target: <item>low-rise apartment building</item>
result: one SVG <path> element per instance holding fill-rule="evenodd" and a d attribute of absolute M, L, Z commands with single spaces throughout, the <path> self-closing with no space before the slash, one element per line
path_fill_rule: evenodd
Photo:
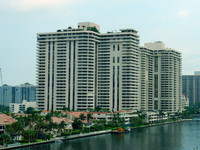
<path fill-rule="evenodd" d="M 9 109 L 11 113 L 17 113 L 26 111 L 28 107 L 32 107 L 32 108 L 36 109 L 37 105 L 36 102 L 28 102 L 25 100 L 24 99 L 22 103 L 10 103 L 9 105 Z"/>

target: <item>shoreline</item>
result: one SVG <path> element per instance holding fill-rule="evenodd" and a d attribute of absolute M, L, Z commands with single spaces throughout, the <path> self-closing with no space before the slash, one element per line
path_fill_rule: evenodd
<path fill-rule="evenodd" d="M 94 136 L 98 135 L 107 134 L 111 133 L 111 128 L 110 130 L 106 130 L 93 132 L 87 133 L 83 133 L 75 135 L 71 135 L 67 137 L 63 137 L 51 138 L 50 140 L 42 142 L 33 143 L 21 145 L 6 147 L 0 147 L 0 150 L 14 149 L 26 147 L 37 145 L 51 143 L 53 143 L 59 140 L 63 141 L 76 139 L 86 137 Z M 171 122 L 167 122 L 155 124 L 146 125 L 138 127 L 131 127 L 131 130 L 142 128 L 144 128 L 156 126 L 164 125 L 168 124 L 177 123 L 188 121 L 193 121 L 193 119 L 184 119 L 180 120 Z"/>
<path fill-rule="evenodd" d="M 140 128 L 145 128 L 150 127 L 163 125 L 175 123 L 178 123 L 186 121 L 192 121 L 195 119 L 183 119 L 181 120 L 169 122 L 166 122 L 154 124 L 146 125 L 138 127 L 131 127 L 131 131 L 132 130 Z"/>

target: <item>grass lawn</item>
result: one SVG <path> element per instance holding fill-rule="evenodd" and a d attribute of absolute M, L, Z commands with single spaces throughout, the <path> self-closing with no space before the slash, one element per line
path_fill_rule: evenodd
<path fill-rule="evenodd" d="M 46 140 L 38 139 L 34 142 L 32 143 L 44 142 L 48 140 Z M 32 144 L 30 143 L 26 143 L 28 142 L 24 143 L 21 143 L 21 145 Z"/>

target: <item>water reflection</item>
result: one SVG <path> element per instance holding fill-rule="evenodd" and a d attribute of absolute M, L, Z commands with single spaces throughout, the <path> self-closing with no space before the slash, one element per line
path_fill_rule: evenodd
<path fill-rule="evenodd" d="M 96 136 L 79 139 L 71 140 L 60 143 L 54 143 L 37 146 L 34 146 L 30 148 L 23 148 L 20 150 L 30 150 L 28 149 L 37 150 L 41 149 L 44 150 L 100 150 L 189 150 L 198 145 L 200 140 L 200 120 L 196 121 L 177 123 L 171 124 L 140 129 L 136 129 L 130 133 L 116 135 L 108 134 Z"/>

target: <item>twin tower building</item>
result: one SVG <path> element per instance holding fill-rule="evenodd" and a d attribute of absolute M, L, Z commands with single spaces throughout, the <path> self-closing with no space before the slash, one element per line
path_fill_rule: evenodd
<path fill-rule="evenodd" d="M 181 111 L 181 96 L 182 92 L 181 63 L 182 65 L 181 53 L 172 49 L 166 49 L 164 43 L 159 41 L 154 43 L 146 43 L 144 47 L 139 47 L 139 38 L 138 31 L 131 29 L 121 29 L 120 32 L 114 32 L 100 33 L 100 29 L 99 25 L 89 22 L 78 23 L 78 28 L 69 27 L 65 29 L 54 32 L 37 34 L 37 84 L 36 99 L 39 110 L 62 110 L 64 106 L 72 110 L 78 110 L 83 111 L 89 108 L 93 109 L 97 106 L 111 111 L 122 110 L 141 110 L 152 111 L 161 110 L 170 112 Z"/>

